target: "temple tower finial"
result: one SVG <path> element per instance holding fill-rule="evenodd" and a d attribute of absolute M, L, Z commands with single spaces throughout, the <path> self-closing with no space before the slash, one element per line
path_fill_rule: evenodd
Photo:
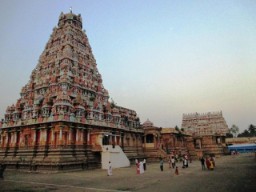
<path fill-rule="evenodd" d="M 68 9 L 70 9 L 70 13 L 72 13 L 72 6 Z"/>

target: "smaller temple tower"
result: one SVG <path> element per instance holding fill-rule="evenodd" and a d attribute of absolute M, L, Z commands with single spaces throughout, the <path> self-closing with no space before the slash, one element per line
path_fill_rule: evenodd
<path fill-rule="evenodd" d="M 183 114 L 182 124 L 181 126 L 185 131 L 195 135 L 200 135 L 198 136 L 207 135 L 214 135 L 212 134 L 226 135 L 228 132 L 228 127 L 226 122 L 223 116 L 221 111 L 219 112 L 215 112 L 201 113 Z"/>
<path fill-rule="evenodd" d="M 226 122 L 223 116 L 221 111 L 219 112 L 197 113 L 187 114 L 183 114 L 182 124 L 181 126 L 184 130 L 185 132 L 190 134 L 193 135 L 195 148 L 197 149 L 198 156 L 201 156 L 205 154 L 214 155 L 220 155 L 224 153 L 225 149 L 225 139 L 226 135 L 228 132 L 228 127 Z"/>

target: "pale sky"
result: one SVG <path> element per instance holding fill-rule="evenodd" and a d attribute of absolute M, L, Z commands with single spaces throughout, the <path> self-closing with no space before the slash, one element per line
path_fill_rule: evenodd
<path fill-rule="evenodd" d="M 18 100 L 21 89 L 29 80 L 31 72 L 35 68 L 54 27 L 57 26 L 58 18 L 61 12 L 68 13 L 71 6 L 74 14 L 81 14 L 83 21 L 83 27 L 86 31 L 97 62 L 97 66 L 103 78 L 103 85 L 109 92 L 110 96 L 118 105 L 135 110 L 143 123 L 148 119 L 152 121 L 156 127 L 181 127 L 182 113 L 200 113 L 221 111 L 229 127 L 235 124 L 242 130 L 247 129 L 250 124 L 256 125 L 256 0 L 218 0 L 212 1 L 192 0 L 128 0 L 7 0 L 1 0 L 0 5 L 0 67 L 0 118 L 3 119 L 6 108 Z"/>

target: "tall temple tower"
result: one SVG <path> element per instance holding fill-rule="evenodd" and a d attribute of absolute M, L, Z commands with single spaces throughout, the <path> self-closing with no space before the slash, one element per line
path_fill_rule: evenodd
<path fill-rule="evenodd" d="M 143 130 L 140 126 L 140 121 L 135 111 L 122 107 L 118 106 L 113 103 L 109 102 L 109 96 L 108 91 L 104 88 L 101 77 L 86 34 L 82 29 L 82 19 L 80 14 L 76 15 L 71 12 L 66 14 L 61 13 L 59 17 L 58 26 L 54 28 L 36 67 L 32 72 L 29 81 L 21 90 L 20 97 L 15 104 L 8 107 L 6 111 L 4 120 L 0 123 L 1 131 L 1 141 L 0 162 L 4 162 L 9 168 L 42 170 L 43 169 L 51 169 L 55 170 L 64 169 L 69 169 L 90 167 L 94 166 L 99 167 L 102 161 L 101 154 L 104 146 L 120 146 L 129 159 L 143 155 L 142 144 Z"/>

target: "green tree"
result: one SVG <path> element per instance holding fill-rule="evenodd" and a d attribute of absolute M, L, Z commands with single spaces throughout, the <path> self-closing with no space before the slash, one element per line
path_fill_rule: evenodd
<path fill-rule="evenodd" d="M 249 128 L 245 130 L 240 134 L 239 133 L 238 137 L 255 137 L 256 135 L 256 126 L 251 124 L 250 126 L 249 124 Z"/>
<path fill-rule="evenodd" d="M 250 134 L 248 130 L 246 130 L 248 129 L 244 130 L 244 132 L 240 134 L 238 134 L 238 137 L 250 137 Z"/>
<path fill-rule="evenodd" d="M 256 126 L 255 126 L 251 124 L 248 129 L 249 132 L 251 137 L 252 137 L 256 136 Z"/>
<path fill-rule="evenodd" d="M 228 138 L 233 138 L 233 134 L 231 133 L 227 133 L 226 136 Z"/>
<path fill-rule="evenodd" d="M 237 126 L 233 124 L 231 128 L 229 130 L 231 134 L 235 137 L 237 137 L 238 133 L 239 133 L 239 129 L 238 126 Z"/>

